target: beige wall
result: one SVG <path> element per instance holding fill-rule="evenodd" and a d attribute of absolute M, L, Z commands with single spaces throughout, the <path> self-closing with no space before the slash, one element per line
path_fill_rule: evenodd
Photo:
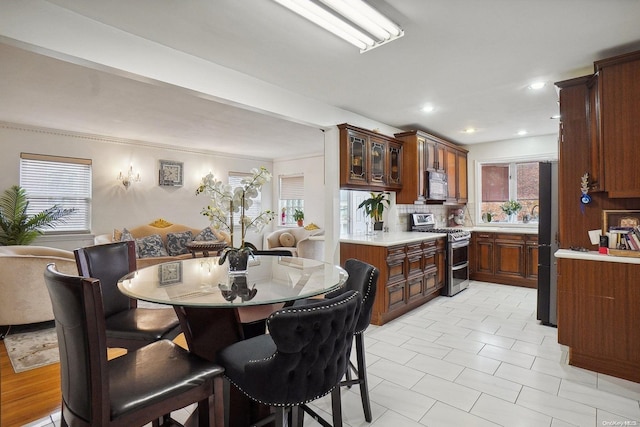
<path fill-rule="evenodd" d="M 101 136 L 88 135 L 0 123 L 0 167 L 2 171 L 0 182 L 0 191 L 19 183 L 19 159 L 22 152 L 86 158 L 93 160 L 93 196 L 91 223 L 92 234 L 112 233 L 113 228 L 130 227 L 148 223 L 157 218 L 198 228 L 208 225 L 208 220 L 199 213 L 207 203 L 206 196 L 196 196 L 195 191 L 201 177 L 210 171 L 219 176 L 226 176 L 229 171 L 248 172 L 251 168 L 264 166 L 273 172 L 273 165 L 270 160 L 266 160 L 226 156 L 215 153 L 215 141 L 208 153 L 179 150 L 141 142 L 120 140 Z M 184 163 L 184 187 L 159 187 L 158 182 L 158 160 L 170 160 Z M 70 249 L 93 242 L 93 236 L 67 236 L 41 239 L 39 243 L 49 246 Z M 131 163 L 143 180 L 127 190 L 115 179 L 120 170 L 126 171 Z M 263 204 L 265 208 L 272 208 L 272 185 L 267 185 L 263 190 Z M 262 237 L 254 236 L 249 239 L 261 246 Z"/>

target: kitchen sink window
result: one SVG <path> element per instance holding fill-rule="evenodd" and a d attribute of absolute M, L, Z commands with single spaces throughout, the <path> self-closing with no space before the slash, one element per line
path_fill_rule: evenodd
<path fill-rule="evenodd" d="M 502 223 L 515 222 L 519 224 L 537 223 L 538 215 L 538 200 L 539 184 L 538 161 L 514 162 L 505 163 L 482 163 L 479 170 L 481 186 L 478 211 L 480 214 L 479 223 Z M 511 218 L 505 210 L 508 205 L 522 206 Z"/>

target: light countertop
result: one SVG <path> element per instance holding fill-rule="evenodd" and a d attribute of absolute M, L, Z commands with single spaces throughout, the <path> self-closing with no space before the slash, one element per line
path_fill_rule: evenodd
<path fill-rule="evenodd" d="M 538 227 L 510 226 L 476 226 L 472 227 L 460 227 L 466 230 L 473 232 L 488 232 L 501 233 L 524 234 L 538 234 Z"/>
<path fill-rule="evenodd" d="M 580 252 L 582 251 L 575 251 L 567 249 L 560 249 L 554 253 L 555 258 L 560 258 L 592 261 L 611 262 L 631 264 L 640 264 L 640 258 L 632 257 L 626 257 L 601 254 L 596 251 Z"/>
<path fill-rule="evenodd" d="M 447 235 L 443 233 L 404 232 L 378 232 L 374 235 L 357 234 L 343 235 L 340 236 L 340 243 L 346 243 L 359 244 L 373 246 L 384 246 L 384 247 L 423 241 L 434 240 L 440 237 L 446 237 Z"/>

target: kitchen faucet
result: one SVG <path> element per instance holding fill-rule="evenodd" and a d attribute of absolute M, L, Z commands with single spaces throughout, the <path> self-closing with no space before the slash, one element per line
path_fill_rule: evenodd
<path fill-rule="evenodd" d="M 538 208 L 539 210 L 539 205 L 534 205 L 531 210 L 531 217 L 535 219 L 536 218 L 538 218 L 538 216 L 534 214 L 535 209 Z"/>

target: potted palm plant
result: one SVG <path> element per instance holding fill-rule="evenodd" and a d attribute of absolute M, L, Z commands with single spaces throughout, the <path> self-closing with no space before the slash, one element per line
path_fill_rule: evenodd
<path fill-rule="evenodd" d="M 57 205 L 55 205 L 43 211 L 31 215 L 27 214 L 29 203 L 27 196 L 26 190 L 18 185 L 14 185 L 5 191 L 0 200 L 0 245 L 8 246 L 11 245 L 29 245 L 40 235 L 44 233 L 43 229 L 48 228 L 53 229 L 57 224 L 64 223 L 66 217 L 74 212 L 74 209 L 64 209 Z"/>
<path fill-rule="evenodd" d="M 378 193 L 370 192 L 370 198 L 366 199 L 359 204 L 358 209 L 364 209 L 365 214 L 371 218 L 373 222 L 373 229 L 378 231 L 383 229 L 383 214 L 385 207 L 390 207 L 390 202 L 388 198 L 389 192 L 382 192 Z"/>
<path fill-rule="evenodd" d="M 298 226 L 302 227 L 304 222 L 304 213 L 303 211 L 299 209 L 295 209 L 293 215 L 294 220 L 296 220 Z"/>

